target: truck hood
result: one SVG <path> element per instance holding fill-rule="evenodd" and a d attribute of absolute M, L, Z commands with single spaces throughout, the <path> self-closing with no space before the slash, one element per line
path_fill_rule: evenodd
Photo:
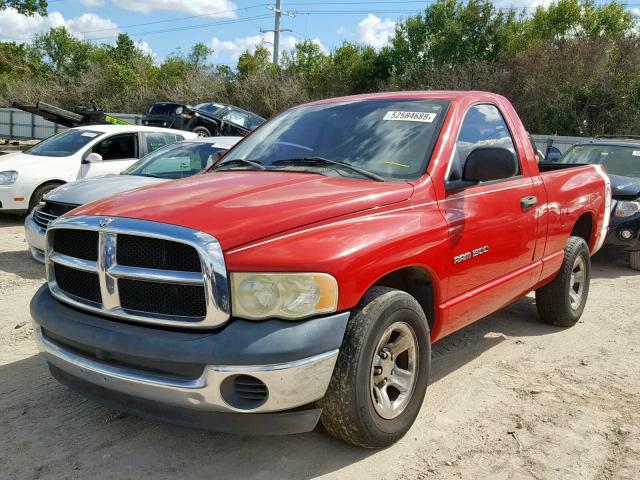
<path fill-rule="evenodd" d="M 408 183 L 385 183 L 366 180 L 335 178 L 306 173 L 234 171 L 200 175 L 128 192 L 73 210 L 73 215 L 98 215 L 133 218 L 178 225 L 206 232 L 216 237 L 225 250 L 272 235 L 339 216 L 403 201 L 411 197 L 414 187 Z"/>
<path fill-rule="evenodd" d="M 632 200 L 640 197 L 640 179 L 614 175 L 609 175 L 611 181 L 612 193 L 613 198 L 617 200 Z"/>
<path fill-rule="evenodd" d="M 128 175 L 111 175 L 89 178 L 67 183 L 53 190 L 46 195 L 46 200 L 57 202 L 77 205 L 81 205 L 95 201 L 115 194 L 149 185 L 155 185 L 168 180 L 158 178 Z"/>

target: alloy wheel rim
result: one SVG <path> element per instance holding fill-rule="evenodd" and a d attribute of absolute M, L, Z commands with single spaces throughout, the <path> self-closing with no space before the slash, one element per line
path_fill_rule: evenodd
<path fill-rule="evenodd" d="M 578 309 L 582 303 L 584 292 L 586 273 L 586 267 L 585 262 L 582 256 L 578 256 L 574 262 L 570 279 L 570 288 L 569 292 L 571 309 L 576 310 Z"/>
<path fill-rule="evenodd" d="M 371 400 L 378 415 L 384 419 L 394 419 L 404 411 L 412 397 L 417 378 L 418 364 L 418 345 L 416 336 L 413 330 L 407 323 L 399 321 L 392 324 L 385 330 L 379 341 L 374 354 L 371 366 L 370 383 Z"/>

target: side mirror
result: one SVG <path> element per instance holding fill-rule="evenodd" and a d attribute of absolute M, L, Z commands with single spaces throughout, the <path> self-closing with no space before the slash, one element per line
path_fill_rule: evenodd
<path fill-rule="evenodd" d="M 100 154 L 93 152 L 87 155 L 84 159 L 85 163 L 98 163 L 103 161 L 103 157 Z"/>
<path fill-rule="evenodd" d="M 462 181 L 475 183 L 492 181 L 509 178 L 515 176 L 518 172 L 518 163 L 515 154 L 508 149 L 500 147 L 483 146 L 478 147 L 471 151 L 466 160 L 463 171 L 462 177 Z"/>

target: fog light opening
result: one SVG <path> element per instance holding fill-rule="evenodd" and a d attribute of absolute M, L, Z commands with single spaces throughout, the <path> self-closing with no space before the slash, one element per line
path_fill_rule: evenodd
<path fill-rule="evenodd" d="M 220 386 L 220 392 L 223 399 L 227 404 L 234 408 L 241 410 L 253 410 L 259 407 L 265 403 L 268 397 L 268 389 L 265 383 L 255 377 L 248 375 L 233 375 L 224 379 Z"/>

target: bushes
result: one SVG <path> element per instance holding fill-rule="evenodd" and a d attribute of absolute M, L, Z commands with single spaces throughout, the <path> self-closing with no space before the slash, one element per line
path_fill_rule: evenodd
<path fill-rule="evenodd" d="M 283 52 L 281 65 L 271 65 L 269 51 L 261 46 L 241 54 L 236 71 L 206 64 L 206 57 L 212 53 L 204 44 L 196 44 L 188 55 L 174 54 L 159 63 L 139 49 L 127 35 L 120 35 L 115 45 L 97 45 L 74 39 L 64 28 L 54 29 L 27 45 L 0 43 L 0 103 L 45 101 L 68 108 L 91 104 L 108 111 L 141 112 L 153 101 L 170 100 L 193 104 L 209 101 L 232 103 L 267 117 L 291 106 L 314 99 L 383 90 L 423 89 L 486 90 L 505 95 L 515 104 L 529 131 L 572 135 L 610 133 L 640 133 L 640 38 L 634 18 L 618 3 L 597 5 L 589 0 L 559 0 L 547 7 L 538 7 L 531 16 L 500 9 L 485 0 L 437 0 L 422 13 L 399 22 L 389 46 L 377 51 L 370 47 L 346 42 L 331 52 L 325 52 L 316 41 L 301 41 L 291 52 Z"/>

